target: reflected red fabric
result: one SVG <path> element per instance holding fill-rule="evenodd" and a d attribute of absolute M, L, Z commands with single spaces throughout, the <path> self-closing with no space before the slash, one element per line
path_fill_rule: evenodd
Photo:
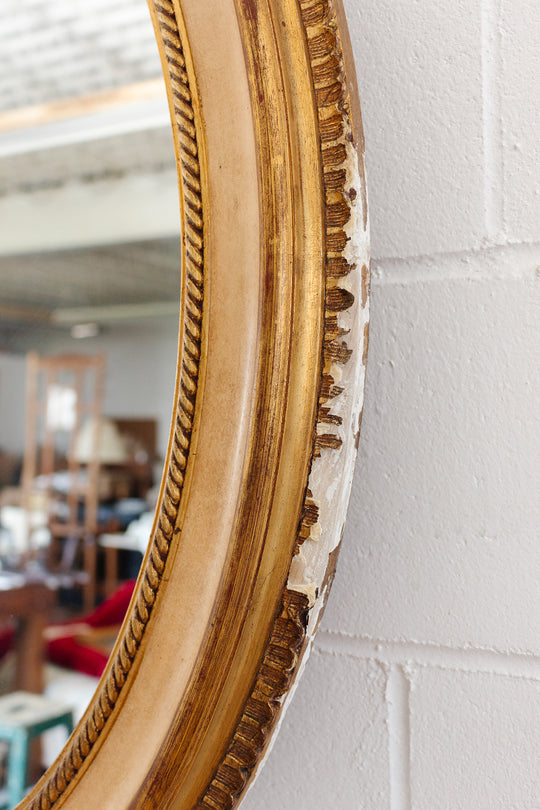
<path fill-rule="evenodd" d="M 120 626 L 127 610 L 137 580 L 129 580 L 117 589 L 113 595 L 107 599 L 93 611 L 75 622 L 71 621 L 61 623 L 53 626 L 65 626 L 67 635 L 49 641 L 46 646 L 46 655 L 49 661 L 63 667 L 100 678 L 109 657 L 104 653 L 80 642 L 77 637 L 80 632 L 80 625 L 85 624 L 92 628 Z M 0 629 L 0 659 L 13 648 L 15 632 L 13 628 L 8 625 Z M 74 629 L 73 635 L 69 635 L 69 628 L 71 624 Z"/>
<path fill-rule="evenodd" d="M 47 656 L 50 661 L 60 666 L 100 678 L 109 657 L 104 653 L 80 642 L 75 635 L 67 635 L 47 642 Z M 118 626 L 122 623 L 132 595 L 136 580 L 130 580 L 118 588 L 116 592 L 89 614 L 76 622 L 79 628 L 73 630 L 76 635 L 80 632 L 80 624 L 84 623 L 93 628 Z M 63 623 L 67 630 L 72 622 Z"/>
<path fill-rule="evenodd" d="M 0 631 L 0 659 L 5 655 L 11 650 L 13 645 L 15 632 L 13 628 L 6 624 Z"/>
<path fill-rule="evenodd" d="M 122 585 L 109 597 L 89 614 L 85 617 L 82 617 L 79 621 L 94 627 L 105 627 L 120 624 L 123 620 L 135 587 L 136 580 L 134 579 L 126 582 Z"/>

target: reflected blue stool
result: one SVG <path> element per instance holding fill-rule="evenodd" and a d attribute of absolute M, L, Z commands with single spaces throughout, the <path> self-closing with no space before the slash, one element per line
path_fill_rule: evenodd
<path fill-rule="evenodd" d="M 0 697 L 0 740 L 8 743 L 7 777 L 6 784 L 7 802 L 4 795 L 0 801 L 0 810 L 10 810 L 23 799 L 27 791 L 27 774 L 31 741 L 53 727 L 62 726 L 66 729 L 68 736 L 73 730 L 73 718 L 71 709 L 62 704 L 37 694 L 19 691 Z"/>

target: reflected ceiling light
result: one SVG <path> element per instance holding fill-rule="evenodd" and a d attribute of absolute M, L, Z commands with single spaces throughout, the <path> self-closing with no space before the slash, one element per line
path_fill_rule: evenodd
<path fill-rule="evenodd" d="M 77 339 L 82 339 L 96 337 L 100 331 L 98 324 L 94 322 L 90 322 L 88 323 L 81 323 L 73 325 L 70 331 L 71 337 Z"/>

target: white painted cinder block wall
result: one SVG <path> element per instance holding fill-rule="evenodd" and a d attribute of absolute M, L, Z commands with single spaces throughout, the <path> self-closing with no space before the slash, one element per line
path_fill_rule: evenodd
<path fill-rule="evenodd" d="M 540 5 L 532 0 L 345 0 L 362 95 L 370 188 L 373 254 L 372 327 L 363 432 L 347 527 L 335 585 L 315 648 L 270 758 L 243 805 L 248 810 L 534 810 L 540 808 L 540 220 L 539 75 Z"/>

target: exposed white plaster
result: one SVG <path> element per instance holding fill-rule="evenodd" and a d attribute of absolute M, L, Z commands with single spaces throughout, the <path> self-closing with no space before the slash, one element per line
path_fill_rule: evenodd
<path fill-rule="evenodd" d="M 321 593 L 330 555 L 340 543 L 351 487 L 358 442 L 359 425 L 363 404 L 363 391 L 365 376 L 365 367 L 363 362 L 364 340 L 364 329 L 369 319 L 369 300 L 362 307 L 362 266 L 369 266 L 369 225 L 364 227 L 365 214 L 362 195 L 363 179 L 360 175 L 357 149 L 347 140 L 347 159 L 345 165 L 347 173 L 345 193 L 351 197 L 351 215 L 345 229 L 348 238 L 345 257 L 354 269 L 340 280 L 340 285 L 354 295 L 354 305 L 338 315 L 338 326 L 348 331 L 344 338 L 352 354 L 346 364 L 332 363 L 330 372 L 336 384 L 343 387 L 343 392 L 328 402 L 332 414 L 342 418 L 341 426 L 318 424 L 318 434 L 333 432 L 340 437 L 342 444 L 339 449 L 322 449 L 320 457 L 313 460 L 308 485 L 319 511 L 318 522 L 312 529 L 309 538 L 304 541 L 292 563 L 288 583 L 289 588 L 307 595 L 312 609 L 320 599 L 319 606 L 310 612 L 309 633 L 317 626 L 320 609 L 325 600 L 325 595 Z"/>

